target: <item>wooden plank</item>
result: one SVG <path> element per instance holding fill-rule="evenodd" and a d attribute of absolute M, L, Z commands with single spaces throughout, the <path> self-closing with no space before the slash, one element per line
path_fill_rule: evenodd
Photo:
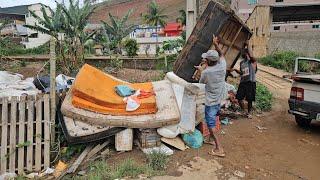
<path fill-rule="evenodd" d="M 9 172 L 15 173 L 16 151 L 16 134 L 17 110 L 17 97 L 11 97 L 11 113 L 10 124 L 11 122 L 10 129 L 10 143 L 9 160 Z"/>
<path fill-rule="evenodd" d="M 96 154 L 109 144 L 110 144 L 110 141 L 109 140 L 105 141 L 103 144 L 99 144 L 94 147 L 88 154 L 86 158 L 86 162 L 87 161 Z"/>
<path fill-rule="evenodd" d="M 42 127 L 41 129 L 42 122 L 41 124 L 42 118 L 42 98 L 44 97 L 38 96 L 37 95 L 36 106 L 36 130 L 35 139 L 36 143 L 35 150 L 35 169 L 36 171 L 40 171 L 41 169 L 41 154 L 42 156 L 41 150 L 42 132 Z"/>
<path fill-rule="evenodd" d="M 26 102 L 26 98 L 27 97 L 23 96 L 21 98 L 20 96 L 19 109 L 19 142 L 18 142 L 20 145 L 25 143 L 25 117 L 26 105 L 25 107 Z M 24 146 L 18 149 L 18 174 L 22 174 L 24 171 Z"/>
<path fill-rule="evenodd" d="M 51 142 L 52 144 L 55 140 L 55 120 L 56 114 L 53 112 L 56 112 L 56 79 L 55 81 L 56 75 L 56 50 L 55 48 L 56 42 L 54 38 L 51 38 L 50 43 L 50 99 L 51 105 L 50 107 L 52 112 L 50 116 L 51 124 Z"/>
<path fill-rule="evenodd" d="M 242 30 L 243 26 L 241 26 L 238 30 L 231 43 L 226 52 L 226 54 L 229 53 L 230 50 L 233 46 L 240 33 Z"/>
<path fill-rule="evenodd" d="M 7 168 L 7 134 L 8 126 L 7 128 L 8 120 L 8 100 L 7 98 L 3 98 L 2 101 L 2 116 L 1 118 L 2 122 L 2 126 L 1 143 L 1 159 L 1 174 L 6 172 Z"/>
<path fill-rule="evenodd" d="M 30 97 L 29 95 L 27 103 L 28 112 L 28 116 L 27 135 L 27 141 L 29 141 L 31 145 L 27 147 L 27 170 L 31 172 L 33 171 L 33 145 L 31 144 L 35 143 L 33 141 L 33 133 L 34 115 L 34 99 L 31 95 Z"/>
<path fill-rule="evenodd" d="M 43 152 L 44 160 L 44 169 L 47 169 L 45 168 L 50 167 L 50 106 L 49 95 L 44 95 L 44 154 Z"/>
<path fill-rule="evenodd" d="M 68 175 L 70 173 L 74 173 L 85 158 L 87 155 L 91 150 L 93 146 L 92 145 L 88 145 L 85 149 L 80 155 L 77 159 L 67 171 Z"/>

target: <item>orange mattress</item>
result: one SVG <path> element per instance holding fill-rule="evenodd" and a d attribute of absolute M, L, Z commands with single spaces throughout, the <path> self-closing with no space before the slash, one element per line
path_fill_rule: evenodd
<path fill-rule="evenodd" d="M 125 109 L 126 105 L 123 101 L 123 97 L 120 97 L 115 91 L 115 86 L 120 85 L 127 85 L 134 89 L 140 89 L 144 90 L 149 91 L 153 90 L 153 86 L 151 82 L 147 83 L 140 83 L 132 84 L 117 79 L 110 75 L 106 74 L 99 70 L 87 64 L 85 64 L 81 69 L 78 74 L 75 80 L 72 90 L 72 104 L 76 107 L 85 109 L 96 112 L 113 115 L 138 115 L 156 113 L 157 111 L 156 98 L 153 96 L 147 98 L 141 99 L 141 104 L 139 108 L 135 111 L 131 112 L 127 112 Z"/>

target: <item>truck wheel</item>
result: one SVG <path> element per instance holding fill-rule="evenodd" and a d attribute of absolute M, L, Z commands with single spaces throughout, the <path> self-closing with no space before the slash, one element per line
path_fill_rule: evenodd
<path fill-rule="evenodd" d="M 311 120 L 309 119 L 304 118 L 300 116 L 296 115 L 295 118 L 296 122 L 298 125 L 299 126 L 303 128 L 307 128 L 310 127 Z"/>

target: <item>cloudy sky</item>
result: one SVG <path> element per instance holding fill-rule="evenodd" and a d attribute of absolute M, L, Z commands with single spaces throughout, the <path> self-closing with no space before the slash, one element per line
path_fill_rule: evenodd
<path fill-rule="evenodd" d="M 0 0 L 0 7 L 6 7 L 22 5 L 26 5 L 36 3 L 42 3 L 46 5 L 50 6 L 54 8 L 55 6 L 55 0 Z M 64 0 L 65 2 L 66 4 L 70 1 L 68 0 Z M 61 3 L 63 0 L 58 0 L 56 1 Z"/>

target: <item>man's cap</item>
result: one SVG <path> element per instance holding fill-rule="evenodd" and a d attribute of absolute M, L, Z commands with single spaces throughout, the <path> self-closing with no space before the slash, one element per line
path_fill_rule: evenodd
<path fill-rule="evenodd" d="M 201 57 L 210 61 L 214 61 L 212 62 L 218 61 L 220 57 L 219 58 L 219 53 L 215 50 L 208 50 L 207 52 L 202 54 Z"/>

